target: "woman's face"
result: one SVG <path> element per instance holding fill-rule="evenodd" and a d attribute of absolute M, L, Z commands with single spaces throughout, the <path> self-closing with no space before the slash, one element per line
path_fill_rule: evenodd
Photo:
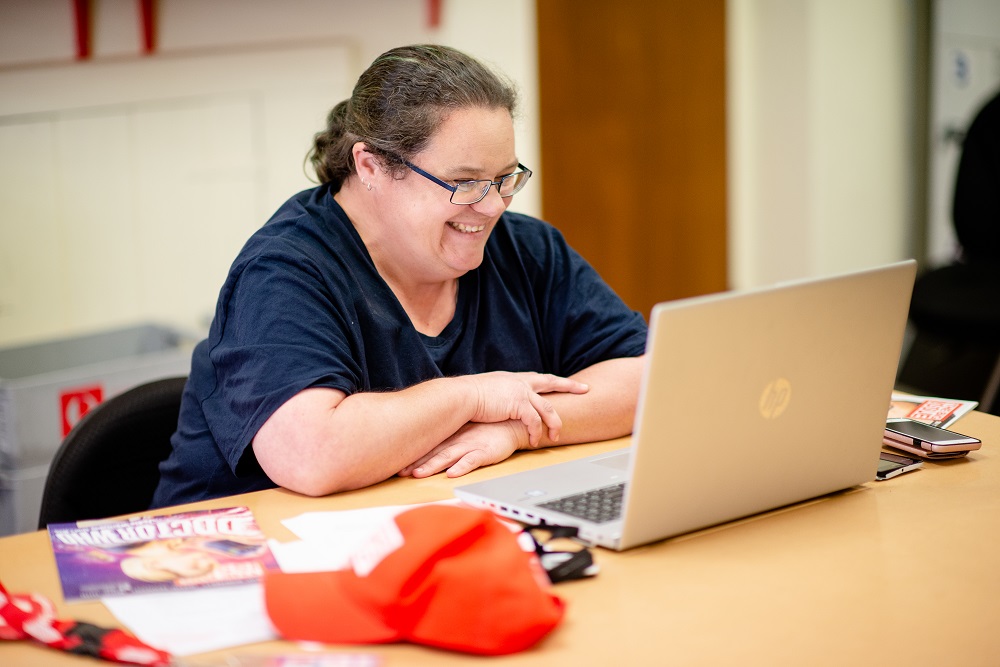
<path fill-rule="evenodd" d="M 379 215 L 382 226 L 380 255 L 384 262 L 388 258 L 389 266 L 379 267 L 419 282 L 435 282 L 455 279 L 482 263 L 485 244 L 500 215 L 510 203 L 510 199 L 501 198 L 495 185 L 481 202 L 471 205 L 455 205 L 450 202 L 450 191 L 414 172 L 408 170 L 400 180 L 385 174 L 381 184 L 385 189 L 378 201 Z M 449 184 L 459 180 L 496 180 L 518 170 L 512 118 L 506 109 L 467 108 L 451 112 L 431 138 L 426 149 L 411 159 L 413 164 Z"/>

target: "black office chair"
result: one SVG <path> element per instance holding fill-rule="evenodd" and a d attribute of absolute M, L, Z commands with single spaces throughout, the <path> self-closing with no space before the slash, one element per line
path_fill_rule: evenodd
<path fill-rule="evenodd" d="M 952 398 L 979 400 L 979 410 L 1000 415 L 1000 97 L 999 93 L 977 113 L 965 136 L 955 184 L 952 218 L 962 255 L 954 263 L 928 271 L 918 278 L 914 288 L 909 317 L 915 336 L 897 378 L 897 386 L 918 393 Z"/>
<path fill-rule="evenodd" d="M 916 393 L 979 401 L 979 410 L 1000 415 L 1000 298 L 1000 270 L 994 275 L 984 274 L 964 265 L 950 265 L 929 272 L 920 277 L 915 286 L 910 311 L 910 319 L 915 335 L 897 378 L 897 387 Z"/>
<path fill-rule="evenodd" d="M 44 487 L 38 528 L 43 529 L 49 524 L 100 518 L 147 510 L 159 480 L 159 465 L 171 452 L 170 439 L 177 427 L 181 398 L 186 381 L 184 376 L 145 383 L 111 398 L 90 411 L 67 435 L 54 456 Z"/>

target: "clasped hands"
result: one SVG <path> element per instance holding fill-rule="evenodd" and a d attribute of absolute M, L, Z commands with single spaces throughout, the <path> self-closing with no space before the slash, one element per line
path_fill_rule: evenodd
<path fill-rule="evenodd" d="M 563 421 L 545 394 L 560 393 L 582 394 L 588 391 L 588 385 L 555 375 L 526 372 L 519 373 L 499 371 L 466 376 L 476 393 L 478 406 L 473 418 L 445 440 L 399 472 L 400 476 L 426 477 L 447 469 L 448 477 L 458 477 L 480 467 L 500 462 L 519 449 L 535 448 L 558 443 Z"/>

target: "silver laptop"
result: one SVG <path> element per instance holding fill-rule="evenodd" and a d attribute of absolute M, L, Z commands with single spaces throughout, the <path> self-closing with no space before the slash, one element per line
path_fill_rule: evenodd
<path fill-rule="evenodd" d="M 520 521 L 577 526 L 582 540 L 613 549 L 623 550 L 848 488 L 875 478 L 917 264 L 910 260 L 873 269 L 740 292 L 729 292 L 658 304 L 651 312 L 644 371 L 630 448 L 457 487 L 459 499 Z"/>

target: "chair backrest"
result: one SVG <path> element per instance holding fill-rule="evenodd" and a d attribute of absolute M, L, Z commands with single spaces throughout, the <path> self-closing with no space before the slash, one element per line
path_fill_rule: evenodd
<path fill-rule="evenodd" d="M 68 434 L 54 456 L 44 487 L 38 528 L 45 528 L 48 524 L 109 517 L 148 509 L 159 480 L 159 465 L 171 452 L 170 439 L 177 427 L 181 398 L 186 381 L 185 376 L 159 380 L 140 385 L 111 398 L 90 411 Z"/>
<path fill-rule="evenodd" d="M 975 115 L 964 137 L 955 179 L 952 209 L 952 219 L 964 260 L 969 263 L 992 267 L 995 281 L 1000 272 L 1000 198 L 997 193 L 997 184 L 1000 179 L 1000 90 Z"/>

